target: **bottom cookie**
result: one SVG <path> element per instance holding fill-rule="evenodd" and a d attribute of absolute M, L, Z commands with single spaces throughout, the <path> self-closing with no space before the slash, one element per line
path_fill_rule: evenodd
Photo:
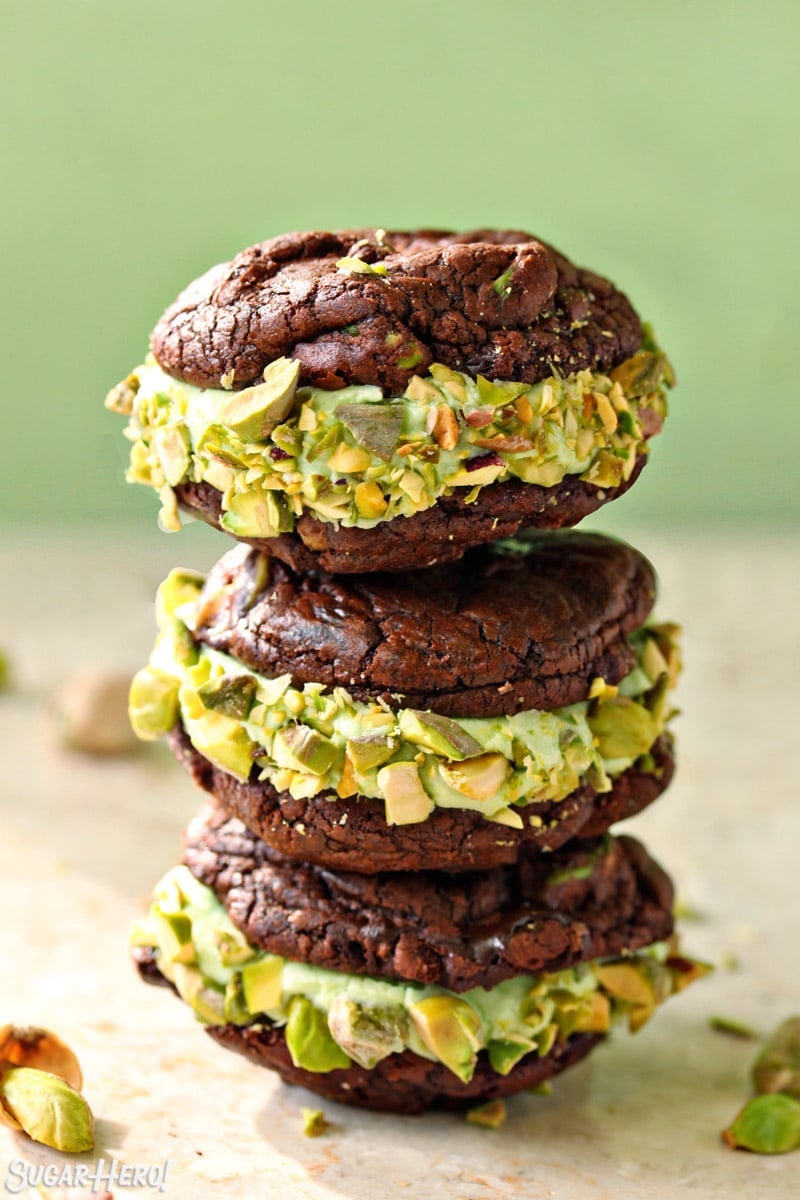
<path fill-rule="evenodd" d="M 441 1063 L 431 1062 L 407 1050 L 384 1059 L 368 1070 L 354 1063 L 348 1068 L 321 1073 L 311 1072 L 295 1066 L 281 1029 L 269 1025 L 242 1027 L 227 1025 L 207 1028 L 211 1037 L 221 1045 L 239 1053 L 255 1063 L 275 1070 L 285 1083 L 303 1086 L 325 1097 L 348 1105 L 401 1114 L 418 1114 L 430 1108 L 456 1110 L 538 1086 L 585 1057 L 604 1038 L 602 1034 L 580 1033 L 554 1045 L 546 1056 L 530 1055 L 523 1059 L 506 1075 L 500 1075 L 492 1067 L 485 1052 L 480 1055 L 471 1081 L 464 1083 Z"/>

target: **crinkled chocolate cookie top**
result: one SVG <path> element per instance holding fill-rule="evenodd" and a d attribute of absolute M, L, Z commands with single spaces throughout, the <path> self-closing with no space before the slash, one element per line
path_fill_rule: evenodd
<path fill-rule="evenodd" d="M 459 991 L 477 986 L 490 987 L 513 975 L 560 970 L 591 959 L 633 951 L 671 934 L 672 887 L 668 878 L 637 841 L 624 837 L 577 843 L 545 856 L 534 850 L 522 856 L 516 866 L 452 875 L 430 871 L 364 875 L 300 864 L 284 858 L 214 805 L 203 808 L 187 829 L 184 860 L 194 875 L 217 894 L 233 922 L 253 946 L 291 958 L 336 970 L 443 986 Z"/>
<path fill-rule="evenodd" d="M 237 389 L 259 380 L 265 366 L 283 355 L 301 361 L 301 382 L 330 390 L 353 384 L 375 384 L 393 395 L 402 393 L 412 375 L 425 372 L 433 361 L 474 375 L 532 383 L 556 373 L 570 374 L 583 369 L 606 371 L 633 354 L 642 343 L 641 323 L 626 297 L 606 279 L 574 265 L 556 250 L 522 231 L 481 229 L 462 234 L 433 230 L 403 232 L 362 229 L 353 231 L 290 233 L 253 246 L 194 281 L 165 312 L 152 335 L 152 350 L 165 371 L 196 386 L 219 388 L 223 377 Z"/>
<path fill-rule="evenodd" d="M 633 667 L 634 655 L 625 637 L 645 622 L 655 599 L 655 577 L 649 562 L 629 545 L 592 533 L 562 532 L 529 535 L 519 542 L 472 549 L 458 562 L 393 575 L 333 576 L 316 570 L 298 574 L 283 563 L 242 547 L 227 553 L 210 573 L 199 601 L 195 637 L 269 677 L 289 673 L 296 685 L 311 682 L 344 687 L 356 698 L 381 698 L 390 703 L 401 694 L 405 705 L 451 716 L 493 716 L 534 708 L 552 709 L 585 699 L 595 676 L 615 684 Z"/>

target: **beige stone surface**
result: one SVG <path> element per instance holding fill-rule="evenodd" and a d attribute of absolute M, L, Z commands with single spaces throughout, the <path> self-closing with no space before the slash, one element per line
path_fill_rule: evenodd
<path fill-rule="evenodd" d="M 178 855 L 180 831 L 200 798 L 163 747 L 150 747 L 127 759 L 94 759 L 61 748 L 45 701 L 54 684 L 87 663 L 131 672 L 145 661 L 153 636 L 152 599 L 156 585 L 172 564 L 208 567 L 225 545 L 206 531 L 194 527 L 173 538 L 150 532 L 1 535 L 0 647 L 12 661 L 13 687 L 0 697 L 3 780 L 0 792 L 0 1020 L 54 1028 L 78 1052 L 97 1125 L 97 1150 L 77 1161 L 154 1166 L 169 1162 L 164 1194 L 173 1198 L 278 1196 L 282 1200 L 359 1200 L 378 1196 L 622 1200 L 644 1197 L 796 1197 L 800 1186 L 800 1154 L 767 1159 L 729 1151 L 718 1136 L 748 1095 L 747 1071 L 754 1047 L 710 1030 L 711 1014 L 731 1016 L 765 1033 L 800 1005 L 800 808 L 797 787 L 800 541 L 759 536 L 648 534 L 635 539 L 660 569 L 663 616 L 684 622 L 687 667 L 679 694 L 679 773 L 673 788 L 652 810 L 628 824 L 673 874 L 682 900 L 695 914 L 682 924 L 686 949 L 718 963 L 715 974 L 672 1002 L 635 1038 L 622 1030 L 556 1085 L 552 1097 L 525 1095 L 510 1102 L 507 1123 L 498 1131 L 475 1129 L 457 1117 L 393 1118 L 348 1110 L 279 1084 L 271 1076 L 216 1047 L 169 992 L 141 986 L 127 960 L 126 933 L 157 877 Z M 21 1167 L 73 1161 L 0 1127 L 0 1195 L 19 1187 Z M 321 1139 L 302 1136 L 300 1108 L 322 1106 L 331 1128 Z M 114 1197 L 151 1194 L 115 1185 Z M 49 1192 L 77 1198 L 83 1189 Z"/>

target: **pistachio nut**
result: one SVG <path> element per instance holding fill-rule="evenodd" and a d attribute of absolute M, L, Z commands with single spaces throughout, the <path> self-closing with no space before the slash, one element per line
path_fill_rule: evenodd
<path fill-rule="evenodd" d="M 785 1153 L 800 1148 L 800 1101 L 790 1096 L 778 1092 L 756 1096 L 750 1100 L 738 1115 L 730 1127 L 723 1131 L 723 1140 L 733 1148 L 740 1148 L 762 1154 L 774 1154 Z"/>
<path fill-rule="evenodd" d="M 480 755 L 484 748 L 454 720 L 431 712 L 405 709 L 400 712 L 399 721 L 400 732 L 409 741 L 448 759 L 459 761 Z"/>
<path fill-rule="evenodd" d="M 505 1122 L 507 1114 L 506 1107 L 502 1099 L 497 1098 L 486 1103 L 475 1107 L 467 1111 L 466 1117 L 467 1123 L 493 1129 L 497 1129 Z"/>
<path fill-rule="evenodd" d="M 241 972 L 242 986 L 247 1009 L 253 1014 L 279 1009 L 281 1005 L 282 993 L 282 975 L 284 960 L 280 956 L 268 955 L 256 961 L 245 964 Z"/>
<path fill-rule="evenodd" d="M 285 1027 L 285 1039 L 294 1065 L 315 1073 L 322 1073 L 341 1068 L 346 1070 L 351 1064 L 351 1059 L 335 1041 L 329 1029 L 326 1014 L 315 1006 L 307 997 L 296 996 L 289 1002 L 287 1023 Z"/>
<path fill-rule="evenodd" d="M 328 1013 L 328 1026 L 336 1042 L 353 1060 L 366 1069 L 371 1069 L 382 1059 L 393 1053 L 400 1053 L 404 1049 L 408 1022 L 406 1014 L 401 1007 L 384 1006 L 363 1008 L 344 995 L 339 995 L 333 1002 Z"/>
<path fill-rule="evenodd" d="M 301 1107 L 302 1127 L 302 1131 L 305 1136 L 310 1137 L 316 1137 L 325 1133 L 328 1129 L 329 1125 L 322 1110 L 305 1107 Z"/>
<path fill-rule="evenodd" d="M 5 1067 L 0 1074 L 0 1117 L 14 1128 L 20 1129 L 34 1140 L 63 1152 L 78 1153 L 93 1148 L 93 1118 L 86 1100 L 62 1078 L 46 1071 L 30 1067 Z"/>
<path fill-rule="evenodd" d="M 409 824 L 423 821 L 430 815 L 434 805 L 421 783 L 416 763 L 403 761 L 385 766 L 378 772 L 377 781 L 385 800 L 386 820 L 388 824 Z"/>
<path fill-rule="evenodd" d="M 463 1082 L 468 1083 L 472 1077 L 477 1060 L 477 1054 L 484 1044 L 481 1022 L 475 1010 L 466 1002 L 452 995 L 437 995 L 420 1001 L 410 1007 L 410 1015 L 417 1033 L 426 1047 Z"/>
<path fill-rule="evenodd" d="M 784 1021 L 765 1043 L 752 1068 L 752 1078 L 757 1091 L 761 1093 L 782 1092 L 800 1100 L 800 1016 L 793 1016 Z"/>
<path fill-rule="evenodd" d="M 92 755 L 120 755 L 129 753 L 138 746 L 138 740 L 131 728 L 128 717 L 128 697 L 130 682 L 129 675 L 119 675 L 101 668 L 86 668 L 77 672 L 64 681 L 52 695 L 49 707 L 55 718 L 61 742 L 67 747 Z"/>
<path fill-rule="evenodd" d="M 357 442 L 377 458 L 388 463 L 393 456 L 402 429 L 403 417 L 402 406 L 389 404 L 347 403 L 336 406 L 335 415 L 349 431 Z"/>
<path fill-rule="evenodd" d="M 239 392 L 232 392 L 223 402 L 219 411 L 219 418 L 223 424 L 239 435 L 243 441 L 252 442 L 265 440 L 276 426 L 286 418 L 294 403 L 300 369 L 300 362 L 282 357 L 271 362 L 264 370 L 262 383 Z"/>
<path fill-rule="evenodd" d="M 135 735 L 142 740 L 156 740 L 171 730 L 177 724 L 179 681 L 171 675 L 152 667 L 145 667 L 136 673 L 131 681 L 128 697 L 128 717 Z"/>

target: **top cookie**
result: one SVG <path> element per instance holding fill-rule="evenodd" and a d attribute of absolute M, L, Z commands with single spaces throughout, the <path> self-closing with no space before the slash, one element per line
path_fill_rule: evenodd
<path fill-rule="evenodd" d="M 250 248 L 192 283 L 160 319 L 152 337 L 152 357 L 109 395 L 108 405 L 131 416 L 131 480 L 149 483 L 161 492 L 163 524 L 178 527 L 178 504 L 301 569 L 315 562 L 333 572 L 407 568 L 459 557 L 467 547 L 513 533 L 523 524 L 552 528 L 571 524 L 630 485 L 643 465 L 647 438 L 661 427 L 671 372 L 624 295 L 606 280 L 577 266 L 526 232 L 485 230 L 460 235 L 439 231 L 393 232 L 365 230 L 289 234 Z"/>

